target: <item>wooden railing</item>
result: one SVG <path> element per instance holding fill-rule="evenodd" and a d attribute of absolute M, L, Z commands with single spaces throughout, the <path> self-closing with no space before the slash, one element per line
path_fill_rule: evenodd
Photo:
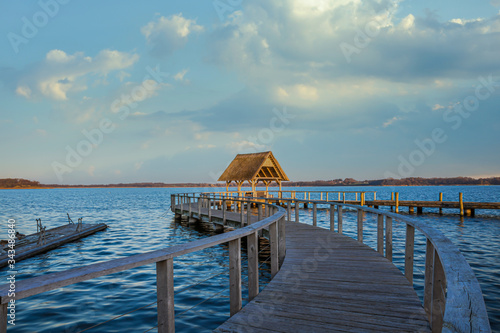
<path fill-rule="evenodd" d="M 405 223 L 406 227 L 404 275 L 413 286 L 414 264 L 415 230 L 421 232 L 426 238 L 424 297 L 423 305 L 428 317 L 433 332 L 491 332 L 486 308 L 480 286 L 469 264 L 455 245 L 439 231 L 427 225 L 423 222 L 401 215 L 377 209 L 340 203 L 332 203 L 328 201 L 287 199 L 280 198 L 279 202 L 286 202 L 286 207 L 288 220 L 292 221 L 291 216 L 292 204 L 295 211 L 295 217 L 293 221 L 300 222 L 299 208 L 301 204 L 312 205 L 312 225 L 317 226 L 317 214 L 318 204 L 329 208 L 329 222 L 330 230 L 343 234 L 343 213 L 345 209 L 357 211 L 357 230 L 356 234 L 358 241 L 363 242 L 363 236 L 365 213 L 371 213 L 377 215 L 377 251 L 384 256 L 384 232 L 385 234 L 385 257 L 392 262 L 393 256 L 393 219 Z M 335 210 L 337 214 L 337 228 L 335 231 Z"/>
<path fill-rule="evenodd" d="M 265 228 L 269 231 L 271 254 L 271 271 L 273 276 L 277 273 L 285 254 L 285 215 L 286 211 L 282 208 L 271 204 L 264 204 L 269 216 L 255 223 L 233 231 L 154 251 L 103 262 L 59 272 L 44 275 L 16 282 L 14 298 L 9 297 L 9 284 L 0 285 L 0 333 L 7 332 L 8 304 L 12 298 L 17 302 L 22 299 L 48 291 L 60 288 L 80 282 L 150 264 L 156 263 L 156 268 L 158 327 L 158 332 L 175 332 L 174 307 L 174 272 L 173 259 L 179 256 L 219 245 L 229 243 L 230 314 L 232 315 L 240 310 L 242 305 L 241 282 L 241 239 L 247 237 L 249 299 L 255 297 L 259 291 L 258 238 L 256 233 Z M 202 202 L 206 200 L 206 196 L 171 195 L 171 201 L 172 209 L 178 204 L 186 203 L 187 199 Z M 248 198 L 235 199 L 248 206 L 253 201 Z"/>

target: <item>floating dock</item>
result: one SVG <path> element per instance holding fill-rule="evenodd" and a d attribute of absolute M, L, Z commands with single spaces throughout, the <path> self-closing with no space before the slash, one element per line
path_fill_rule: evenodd
<path fill-rule="evenodd" d="M 40 232 L 28 235 L 20 239 L 16 239 L 15 248 L 15 261 L 17 262 L 51 250 L 65 244 L 88 236 L 95 233 L 106 229 L 107 225 L 103 223 L 96 224 L 82 223 L 79 228 L 78 224 L 68 224 L 58 227 L 46 230 L 43 241 L 40 241 Z M 3 251 L 0 255 L 0 267 L 4 267 L 7 266 L 10 259 L 8 255 L 8 244 L 3 247 Z"/>

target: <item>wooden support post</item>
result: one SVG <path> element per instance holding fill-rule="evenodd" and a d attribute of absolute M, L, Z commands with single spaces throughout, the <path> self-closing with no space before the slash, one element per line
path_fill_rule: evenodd
<path fill-rule="evenodd" d="M 320 192 L 320 201 L 324 200 L 323 199 L 323 192 Z"/>
<path fill-rule="evenodd" d="M 211 204 L 211 200 L 210 198 L 206 199 L 208 200 L 208 222 L 211 222 L 212 220 Z"/>
<path fill-rule="evenodd" d="M 408 210 L 409 214 L 413 214 L 414 212 L 414 207 L 410 206 L 409 205 Z"/>
<path fill-rule="evenodd" d="M 258 203 L 258 220 L 261 221 L 262 219 L 262 211 L 263 205 L 260 203 Z"/>
<path fill-rule="evenodd" d="M 377 221 L 377 250 L 382 256 L 384 253 L 384 215 L 380 214 L 378 214 Z"/>
<path fill-rule="evenodd" d="M 184 197 L 182 197 L 180 201 L 181 206 L 180 211 L 181 217 L 183 213 L 183 205 Z"/>
<path fill-rule="evenodd" d="M 446 284 L 444 272 L 440 259 L 436 251 L 434 251 L 434 264 L 433 287 L 432 309 L 431 328 L 433 332 L 440 332 L 443 324 L 443 320 L 445 309 L 445 296 Z"/>
<path fill-rule="evenodd" d="M 173 263 L 173 259 L 167 259 L 156 263 L 157 297 L 157 308 L 158 330 L 159 333 L 171 333 L 175 332 L 175 322 L 174 299 L 174 284 Z"/>
<path fill-rule="evenodd" d="M 355 195 L 355 201 L 359 200 L 358 199 L 358 192 L 356 192 Z"/>
<path fill-rule="evenodd" d="M 328 203 L 329 199 L 329 192 L 326 192 L 326 200 Z"/>
<path fill-rule="evenodd" d="M 338 233 L 341 234 L 342 234 L 343 230 L 343 215 L 343 207 L 339 205 L 337 206 L 338 224 Z"/>
<path fill-rule="evenodd" d="M 286 237 L 285 239 L 286 231 L 286 221 L 284 216 L 278 220 L 278 259 L 279 269 L 282 266 L 285 259 L 286 251 Z"/>
<path fill-rule="evenodd" d="M 346 201 L 345 191 L 344 193 L 343 191 L 343 203 L 347 202 Z"/>
<path fill-rule="evenodd" d="M 395 212 L 398 213 L 399 213 L 399 192 L 396 192 L 395 195 Z"/>
<path fill-rule="evenodd" d="M 392 201 L 394 201 L 394 192 L 391 192 L 391 203 Z M 390 209 L 392 211 L 393 211 L 393 207 L 394 208 L 392 204 L 392 203 L 391 204 Z"/>
<path fill-rule="evenodd" d="M 189 209 L 188 217 L 191 218 L 192 216 L 191 200 L 191 197 L 188 197 L 188 201 Z"/>
<path fill-rule="evenodd" d="M 232 316 L 240 310 L 242 306 L 241 281 L 241 239 L 237 239 L 229 242 L 229 268 L 230 290 L 230 316 Z"/>
<path fill-rule="evenodd" d="M 276 275 L 279 270 L 279 265 L 278 242 L 278 225 L 277 221 L 269 225 L 270 250 L 271 264 L 271 277 L 272 279 Z"/>
<path fill-rule="evenodd" d="M 297 222 L 299 222 L 300 205 L 301 204 L 297 201 L 295 201 L 295 222 L 299 223 Z"/>
<path fill-rule="evenodd" d="M 463 194 L 461 191 L 459 194 L 459 200 L 460 212 L 460 216 L 464 216 L 464 211 L 463 198 Z"/>
<path fill-rule="evenodd" d="M 373 200 L 376 201 L 376 192 L 373 192 Z"/>
<path fill-rule="evenodd" d="M 405 276 L 408 280 L 411 286 L 413 285 L 413 281 L 414 259 L 414 240 L 415 228 L 407 223 L 406 228 L 406 232 L 405 255 Z"/>
<path fill-rule="evenodd" d="M 248 297 L 250 302 L 254 297 L 258 295 L 259 291 L 259 277 L 258 246 L 258 238 L 257 231 L 247 236 L 247 244 L 248 266 Z"/>
<path fill-rule="evenodd" d="M 315 201 L 313 204 L 313 226 L 317 226 L 317 205 Z"/>
<path fill-rule="evenodd" d="M 419 214 L 419 215 L 423 213 L 423 207 L 417 207 L 417 214 Z"/>
<path fill-rule="evenodd" d="M 226 199 L 222 199 L 222 211 L 223 221 L 223 225 L 226 225 L 226 208 L 227 210 L 226 203 Z"/>
<path fill-rule="evenodd" d="M 442 204 L 443 198 L 443 194 L 441 191 L 439 194 L 439 200 Z M 439 214 L 442 214 L 442 207 L 440 207 L 439 210 Z"/>
<path fill-rule="evenodd" d="M 290 221 L 291 221 L 291 201 L 289 201 L 291 200 L 287 201 L 287 220 Z"/>
<path fill-rule="evenodd" d="M 338 192 L 338 201 L 342 200 L 341 199 L 341 194 L 342 193 Z"/>
<path fill-rule="evenodd" d="M 386 219 L 386 258 L 390 261 L 392 262 L 392 249 L 393 245 L 392 236 L 392 217 L 387 216 Z"/>
<path fill-rule="evenodd" d="M 199 197 L 198 200 L 198 218 L 201 222 L 201 209 L 203 198 Z"/>
<path fill-rule="evenodd" d="M 332 204 L 330 204 L 330 231 L 334 231 L 335 230 L 334 211 L 334 205 Z"/>
<path fill-rule="evenodd" d="M 364 215 L 364 211 L 360 209 L 358 209 L 357 214 L 357 233 L 358 241 L 362 243 L 363 243 L 363 225 Z"/>
<path fill-rule="evenodd" d="M 251 203 L 249 202 L 247 202 L 247 225 L 250 225 L 252 223 L 251 218 Z"/>
<path fill-rule="evenodd" d="M 432 304 L 433 286 L 434 264 L 434 254 L 435 250 L 433 245 L 429 239 L 427 239 L 426 244 L 425 270 L 424 275 L 425 273 L 424 284 L 424 309 L 428 317 L 430 323 L 432 319 Z"/>
<path fill-rule="evenodd" d="M 364 206 L 365 204 L 365 194 L 363 191 L 361 194 L 361 206 Z"/>
<path fill-rule="evenodd" d="M 240 201 L 238 202 L 240 206 L 240 221 L 241 227 L 244 226 L 244 203 Z"/>

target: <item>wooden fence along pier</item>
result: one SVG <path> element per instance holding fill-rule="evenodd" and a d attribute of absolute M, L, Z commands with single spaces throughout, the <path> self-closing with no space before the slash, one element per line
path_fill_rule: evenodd
<path fill-rule="evenodd" d="M 239 192 L 186 193 L 172 194 L 169 207 L 177 218 L 205 221 L 223 226 L 234 225 L 240 226 L 233 231 L 157 250 L 44 275 L 16 282 L 16 304 L 29 297 L 84 281 L 154 263 L 156 270 L 157 323 L 150 323 L 162 333 L 175 331 L 174 260 L 180 256 L 223 244 L 228 244 L 229 301 L 227 305 L 231 317 L 216 329 L 217 332 L 322 332 L 330 331 L 355 332 L 491 332 L 487 313 L 480 286 L 470 266 L 455 245 L 439 231 L 411 217 L 368 206 L 365 192 L 339 192 L 335 201 L 330 192 L 315 198 L 316 194 L 305 192 L 303 198 L 293 191 L 289 195 L 282 191 L 272 198 L 267 190 L 260 196 L 255 186 L 259 177 L 269 181 L 287 176 L 277 171 L 277 165 L 267 152 L 252 157 L 253 170 L 248 170 L 247 175 L 254 176 L 251 197 L 244 196 L 240 185 Z M 264 232 L 269 240 L 271 281 L 261 292 L 259 286 L 259 265 L 258 236 Z M 421 303 L 413 287 L 414 271 L 419 256 L 415 257 L 416 239 L 425 239 L 424 278 L 424 296 Z M 0 333 L 7 332 L 9 284 L 0 286 Z M 242 280 L 242 240 L 246 240 L 248 283 L 248 303 L 243 307 Z M 404 274 L 392 264 L 394 251 L 404 251 Z M 376 230 L 374 242 L 369 239 L 370 233 L 365 233 L 368 223 L 373 223 Z M 356 230 L 353 238 L 343 234 L 347 227 Z M 356 204 L 349 203 L 345 197 L 353 194 Z M 404 228 L 404 234 L 394 232 L 397 225 Z M 312 218 L 307 220 L 303 217 L 312 211 Z M 374 192 L 372 207 L 377 202 Z M 375 244 L 375 248 L 370 248 L 366 243 Z M 320 209 L 329 214 L 317 214 Z M 356 219 L 347 218 L 354 213 Z M 324 229 L 317 225 L 328 225 Z"/>

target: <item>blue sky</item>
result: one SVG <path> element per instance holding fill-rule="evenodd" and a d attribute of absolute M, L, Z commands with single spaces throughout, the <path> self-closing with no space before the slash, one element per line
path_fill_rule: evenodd
<path fill-rule="evenodd" d="M 388 177 L 500 176 L 500 115 L 500 0 L 476 1 L 307 0 L 129 1 L 108 1 L 46 0 L 25 2 L 0 0 L 0 101 L 0 178 L 15 177 L 38 180 L 44 183 L 83 184 L 130 182 L 214 182 L 237 153 L 272 150 L 291 180 L 334 179 L 338 178 L 377 179 Z"/>

